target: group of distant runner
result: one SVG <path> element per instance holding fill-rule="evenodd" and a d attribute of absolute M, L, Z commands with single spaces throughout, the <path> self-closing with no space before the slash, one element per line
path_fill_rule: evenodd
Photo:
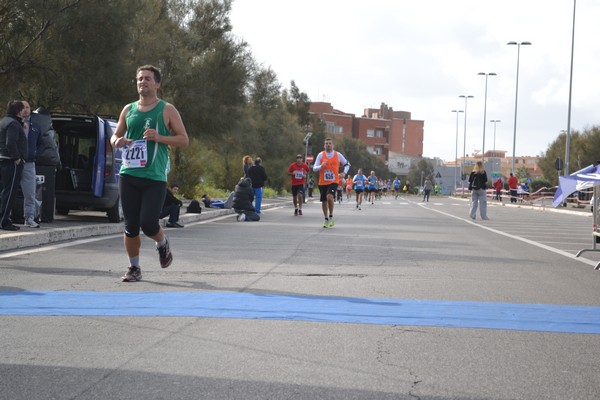
<path fill-rule="evenodd" d="M 354 176 L 349 175 L 350 164 L 343 154 L 333 150 L 333 141 L 330 137 L 324 140 L 324 151 L 320 152 L 316 158 L 313 167 L 313 171 L 318 174 L 318 184 L 324 219 L 323 228 L 330 228 L 334 226 L 334 219 L 333 214 L 335 201 L 341 204 L 343 197 L 343 192 L 346 192 L 347 202 L 351 199 L 353 190 L 355 194 L 356 209 L 360 210 L 365 196 L 367 203 L 374 204 L 376 199 L 392 194 L 397 198 L 403 192 L 408 192 L 410 187 L 408 182 L 403 185 L 398 177 L 393 180 L 379 180 L 372 170 L 368 176 L 363 174 L 361 167 Z M 288 167 L 288 174 L 292 180 L 292 194 L 294 206 L 294 216 L 302 215 L 303 192 L 307 176 L 310 169 L 308 165 L 302 161 L 302 155 L 298 154 L 295 162 Z M 343 166 L 343 172 L 339 171 Z"/>

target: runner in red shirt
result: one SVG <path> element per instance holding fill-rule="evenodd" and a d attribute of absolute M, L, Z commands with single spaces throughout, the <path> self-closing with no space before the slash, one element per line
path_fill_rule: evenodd
<path fill-rule="evenodd" d="M 302 215 L 302 207 L 303 201 L 304 187 L 306 183 L 306 178 L 309 168 L 307 164 L 303 162 L 303 157 L 300 153 L 296 157 L 296 161 L 289 166 L 288 171 L 288 175 L 292 177 L 292 192 L 294 208 L 295 208 L 294 215 Z"/>

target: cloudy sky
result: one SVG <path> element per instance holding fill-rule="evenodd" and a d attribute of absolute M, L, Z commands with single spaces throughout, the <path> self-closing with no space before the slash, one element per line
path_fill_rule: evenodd
<path fill-rule="evenodd" d="M 425 121 L 424 156 L 453 160 L 456 152 L 456 115 L 451 109 L 465 110 L 465 101 L 458 95 L 474 95 L 467 103 L 467 139 L 463 146 L 464 114 L 459 114 L 458 155 L 483 149 L 483 141 L 485 77 L 476 74 L 494 72 L 498 75 L 488 77 L 487 120 L 502 120 L 496 127 L 495 148 L 512 154 L 515 113 L 517 46 L 507 46 L 508 41 L 530 41 L 532 46 L 520 46 L 519 89 L 517 123 L 516 155 L 539 155 L 567 127 L 573 8 L 573 0 L 305 0 L 234 0 L 231 16 L 234 34 L 247 42 L 256 60 L 274 71 L 285 88 L 292 81 L 314 101 L 327 101 L 339 110 L 361 116 L 364 108 L 377 108 L 383 101 L 395 110 L 411 111 L 413 119 Z M 576 10 L 571 129 L 581 131 L 600 122 L 600 0 L 578 0 Z M 485 150 L 494 148 L 494 124 L 486 123 Z"/>

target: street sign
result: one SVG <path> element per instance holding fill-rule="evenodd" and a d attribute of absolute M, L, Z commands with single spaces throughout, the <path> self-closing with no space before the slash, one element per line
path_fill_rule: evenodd
<path fill-rule="evenodd" d="M 309 154 L 307 155 L 306 156 L 306 163 L 308 164 L 312 163 L 314 159 L 313 155 Z"/>
<path fill-rule="evenodd" d="M 555 163 L 555 169 L 559 171 L 563 169 L 563 162 L 560 158 L 556 158 Z"/>

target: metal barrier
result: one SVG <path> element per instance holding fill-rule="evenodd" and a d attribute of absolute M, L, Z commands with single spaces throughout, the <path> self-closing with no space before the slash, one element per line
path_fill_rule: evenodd
<path fill-rule="evenodd" d="M 590 251 L 600 251 L 597 247 L 597 243 L 600 242 L 600 228 L 598 225 L 598 206 L 600 203 L 600 187 L 596 185 L 593 189 L 593 203 L 592 205 L 593 209 L 592 242 L 592 249 L 583 249 L 579 251 L 576 255 L 578 258 L 582 253 Z M 596 264 L 595 270 L 600 270 L 600 262 Z"/>
<path fill-rule="evenodd" d="M 510 190 L 501 190 L 501 197 L 509 199 L 514 198 L 518 204 L 544 207 L 552 205 L 555 193 L 558 187 L 554 186 L 555 187 L 543 187 L 534 192 L 522 192 L 513 197 L 510 193 Z M 591 204 L 591 200 L 586 200 L 593 193 L 593 189 L 586 189 L 575 193 L 566 198 L 564 204 L 565 208 L 569 204 L 573 204 L 578 208 L 583 208 Z M 455 196 L 470 197 L 470 192 L 467 187 L 462 188 L 456 187 L 454 194 Z M 495 189 L 491 188 L 486 190 L 486 197 L 493 200 L 496 198 L 496 194 Z M 580 198 L 585 196 L 585 199 Z"/>

